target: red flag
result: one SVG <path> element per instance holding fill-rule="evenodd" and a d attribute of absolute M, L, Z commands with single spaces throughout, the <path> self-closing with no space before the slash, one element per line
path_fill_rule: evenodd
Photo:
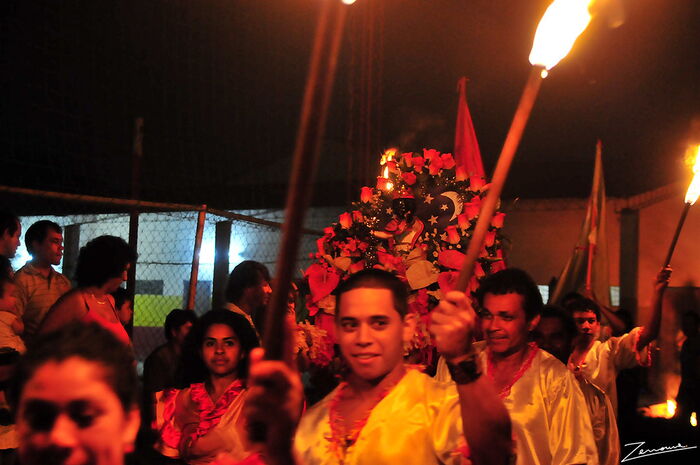
<path fill-rule="evenodd" d="M 471 117 L 466 100 L 466 88 L 467 78 L 463 77 L 458 81 L 459 99 L 454 148 L 454 158 L 458 164 L 464 166 L 469 174 L 485 177 L 483 165 L 479 147 Z"/>

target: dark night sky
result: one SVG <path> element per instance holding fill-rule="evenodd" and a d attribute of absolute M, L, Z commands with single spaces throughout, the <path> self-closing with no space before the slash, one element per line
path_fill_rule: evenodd
<path fill-rule="evenodd" d="M 126 196 L 129 192 L 132 119 L 140 114 L 147 121 L 142 196 L 147 199 L 208 204 L 228 208 L 281 206 L 292 152 L 318 0 L 68 0 L 4 0 L 0 7 L 0 59 L 3 63 L 0 132 L 3 155 L 0 184 L 103 195 Z M 608 194 L 631 195 L 684 178 L 682 159 L 694 119 L 700 128 L 700 8 L 695 0 L 621 0 L 627 8 L 627 23 L 613 30 L 596 20 L 563 62 L 546 79 L 506 187 L 506 195 L 524 197 L 585 196 L 590 187 L 595 140 L 602 138 Z M 356 119 L 361 18 L 370 2 L 384 2 L 372 10 L 383 47 L 374 54 L 377 123 L 374 127 L 376 151 L 398 142 L 405 151 L 430 147 L 451 151 L 456 105 L 455 83 L 461 75 L 469 76 L 468 99 L 488 173 L 492 169 L 528 73 L 528 56 L 534 30 L 549 0 L 357 0 L 347 28 L 316 194 L 316 204 L 346 204 L 348 188 L 346 165 L 361 162 L 348 139 Z M 354 190 L 361 180 L 353 179 L 349 187 Z"/>

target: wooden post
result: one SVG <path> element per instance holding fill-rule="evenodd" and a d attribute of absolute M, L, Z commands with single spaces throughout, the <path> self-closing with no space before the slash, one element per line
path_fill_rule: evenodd
<path fill-rule="evenodd" d="M 188 291 L 186 308 L 194 311 L 196 292 L 196 288 L 198 279 L 199 257 L 200 254 L 204 228 L 206 215 L 206 205 L 202 205 L 198 215 L 198 219 L 197 223 L 193 256 Z"/>
<path fill-rule="evenodd" d="M 212 302 L 212 309 L 221 308 L 226 304 L 225 291 L 229 275 L 229 268 L 230 264 L 229 257 L 232 221 L 221 221 L 216 223 L 214 264 L 213 275 Z"/>

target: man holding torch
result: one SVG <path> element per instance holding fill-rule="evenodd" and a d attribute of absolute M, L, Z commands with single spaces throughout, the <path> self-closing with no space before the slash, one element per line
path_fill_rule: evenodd
<path fill-rule="evenodd" d="M 510 268 L 485 277 L 475 295 L 479 306 L 481 328 L 486 340 L 473 344 L 481 367 L 508 409 L 511 418 L 517 449 L 517 465 L 541 465 L 598 464 L 598 457 L 591 424 L 583 395 L 574 377 L 559 360 L 530 342 L 530 334 L 538 324 L 542 307 L 542 298 L 534 281 L 522 270 Z M 439 381 L 449 381 L 450 362 L 440 359 L 436 376 Z M 466 300 L 466 296 L 458 291 L 447 295 L 448 300 Z"/>
<path fill-rule="evenodd" d="M 409 341 L 415 328 L 415 319 L 407 311 L 407 289 L 399 279 L 387 272 L 379 270 L 364 270 L 353 275 L 338 287 L 337 294 L 336 332 L 342 354 L 348 365 L 346 380 L 327 397 L 307 411 L 301 419 L 294 442 L 295 457 L 291 452 L 290 438 L 301 398 L 299 378 L 282 362 L 259 361 L 251 366 L 249 382 L 248 421 L 265 424 L 267 429 L 266 454 L 272 463 L 334 464 L 460 464 L 467 458 L 476 464 L 507 464 L 512 457 L 512 438 L 508 412 L 481 370 L 471 346 L 475 315 L 468 302 L 462 295 L 449 297 L 434 310 L 431 328 L 438 349 L 450 364 L 453 384 L 439 382 L 403 363 L 403 344 Z"/>

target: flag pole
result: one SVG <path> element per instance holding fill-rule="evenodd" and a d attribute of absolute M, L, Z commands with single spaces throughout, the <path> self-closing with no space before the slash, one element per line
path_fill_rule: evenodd
<path fill-rule="evenodd" d="M 545 68 L 541 66 L 532 66 L 529 78 L 525 87 L 495 168 L 492 181 L 479 213 L 476 226 L 472 235 L 464 262 L 458 278 L 456 289 L 465 292 L 474 271 L 474 265 L 482 250 L 486 234 L 491 223 L 494 214 L 511 165 L 536 99 L 543 79 L 542 74 Z"/>

